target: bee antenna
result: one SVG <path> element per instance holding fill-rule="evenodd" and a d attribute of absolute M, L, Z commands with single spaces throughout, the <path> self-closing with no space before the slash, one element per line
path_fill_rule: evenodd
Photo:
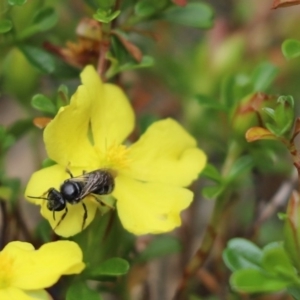
<path fill-rule="evenodd" d="M 47 198 L 43 197 L 39 197 L 31 196 L 27 195 L 27 197 L 35 199 L 39 199 L 50 200 Z"/>

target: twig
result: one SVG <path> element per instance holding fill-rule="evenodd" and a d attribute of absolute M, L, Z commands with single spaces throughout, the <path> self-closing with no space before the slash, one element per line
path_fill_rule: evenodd
<path fill-rule="evenodd" d="M 298 180 L 298 174 L 296 170 L 295 170 L 292 175 L 290 179 L 283 182 L 275 194 L 270 200 L 268 203 L 261 211 L 255 222 L 251 231 L 251 235 L 255 234 L 262 224 L 263 223 L 268 219 L 277 211 L 279 207 L 283 206 L 288 199 L 296 185 Z"/>
<path fill-rule="evenodd" d="M 202 267 L 206 260 L 213 246 L 215 239 L 217 236 L 221 222 L 220 221 L 223 215 L 225 209 L 232 203 L 233 197 L 232 191 L 228 188 L 227 191 L 221 194 L 216 200 L 214 209 L 208 225 L 207 226 L 201 244 L 196 252 L 190 260 L 185 269 L 181 278 L 174 296 L 173 300 L 180 300 L 184 299 L 185 291 L 187 287 L 189 280 L 194 276 L 198 269 Z M 242 150 L 237 142 L 233 140 L 229 145 L 229 146 L 226 158 L 222 168 L 222 176 L 225 178 L 230 171 L 233 165 L 236 160 L 241 154 Z"/>
<path fill-rule="evenodd" d="M 105 81 L 106 80 L 105 75 L 106 72 L 108 67 L 108 61 L 106 57 L 107 54 L 110 48 L 110 24 L 101 23 L 102 28 L 102 32 L 103 34 L 102 39 L 100 43 L 99 56 L 97 68 L 98 73 L 103 81 Z"/>
<path fill-rule="evenodd" d="M 216 204 L 209 223 L 206 228 L 202 241 L 200 246 L 189 262 L 185 269 L 181 279 L 179 283 L 173 300 L 180 300 L 184 299 L 184 295 L 189 281 L 191 277 L 195 274 L 197 270 L 201 268 L 205 262 L 213 246 L 215 239 L 217 236 L 219 229 L 218 225 L 220 224 L 220 220 L 222 216 L 224 209 L 224 204 L 226 204 L 228 199 L 226 198 L 219 199 Z"/>
<path fill-rule="evenodd" d="M 25 238 L 27 242 L 31 243 L 36 246 L 36 244 L 29 230 L 28 229 L 26 222 L 24 220 L 22 215 L 20 211 L 19 205 L 15 205 L 14 208 L 15 217 L 18 227 L 22 232 L 23 233 Z"/>

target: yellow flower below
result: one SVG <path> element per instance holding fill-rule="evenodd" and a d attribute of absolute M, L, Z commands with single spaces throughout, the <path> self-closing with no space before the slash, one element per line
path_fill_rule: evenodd
<path fill-rule="evenodd" d="M 134 114 L 129 102 L 122 90 L 113 84 L 102 83 L 93 67 L 89 66 L 83 70 L 81 77 L 83 85 L 79 86 L 76 92 L 72 97 L 69 105 L 61 108 L 57 115 L 47 126 L 44 132 L 44 139 L 48 156 L 58 164 L 35 172 L 32 176 L 26 188 L 25 195 L 29 201 L 41 205 L 41 214 L 49 220 L 50 224 L 57 234 L 67 237 L 77 233 L 90 224 L 94 217 L 99 204 L 92 195 L 73 202 L 69 199 L 60 199 L 66 203 L 67 210 L 55 210 L 55 221 L 47 199 L 49 188 L 54 188 L 61 196 L 61 187 L 64 181 L 70 177 L 66 171 L 67 167 L 74 176 L 80 176 L 84 171 L 89 172 L 100 169 L 107 169 L 114 175 L 115 187 L 111 194 L 116 200 L 116 208 L 120 219 L 125 229 L 135 234 L 160 233 L 170 231 L 181 224 L 180 215 L 181 211 L 188 207 L 193 198 L 193 193 L 186 189 L 199 175 L 206 163 L 206 156 L 197 146 L 196 140 L 179 124 L 170 118 L 153 123 L 135 144 L 125 145 L 126 139 L 134 127 Z M 27 196 L 41 197 L 39 199 L 33 199 Z M 86 206 L 87 216 L 84 223 L 85 210 Z"/>
<path fill-rule="evenodd" d="M 78 274 L 86 267 L 82 261 L 82 251 L 76 243 L 69 241 L 60 241 L 44 244 L 41 248 L 36 251 L 30 243 L 14 241 L 8 244 L 0 253 L 0 300 L 34 300 L 38 299 L 43 300 L 50 299 L 48 293 L 43 289 L 49 287 L 56 283 L 62 275 Z"/>

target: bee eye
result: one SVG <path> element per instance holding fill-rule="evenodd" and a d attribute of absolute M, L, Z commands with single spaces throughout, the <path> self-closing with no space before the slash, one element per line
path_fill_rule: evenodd
<path fill-rule="evenodd" d="M 64 199 L 74 201 L 74 200 L 76 201 L 77 200 L 76 198 L 80 196 L 81 191 L 81 187 L 78 183 L 74 182 L 66 182 L 62 184 L 61 189 L 61 194 L 63 195 Z"/>

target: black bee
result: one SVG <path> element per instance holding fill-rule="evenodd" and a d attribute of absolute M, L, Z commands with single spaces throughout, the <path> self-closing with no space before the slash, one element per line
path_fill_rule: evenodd
<path fill-rule="evenodd" d="M 47 191 L 40 197 L 27 196 L 29 197 L 37 199 L 42 199 L 47 200 L 47 208 L 53 212 L 53 217 L 55 221 L 55 212 L 65 210 L 61 218 L 54 229 L 58 227 L 65 217 L 68 212 L 67 203 L 74 205 L 81 202 L 84 210 L 82 229 L 84 228 L 86 220 L 88 215 L 87 210 L 85 205 L 82 201 L 86 196 L 91 195 L 101 204 L 103 203 L 94 195 L 106 195 L 112 193 L 114 186 L 114 176 L 110 170 L 106 169 L 100 169 L 90 172 L 85 172 L 85 170 L 81 176 L 74 177 L 71 172 L 67 169 L 67 173 L 72 177 L 64 181 L 60 187 L 59 191 L 54 188 L 51 188 Z"/>

